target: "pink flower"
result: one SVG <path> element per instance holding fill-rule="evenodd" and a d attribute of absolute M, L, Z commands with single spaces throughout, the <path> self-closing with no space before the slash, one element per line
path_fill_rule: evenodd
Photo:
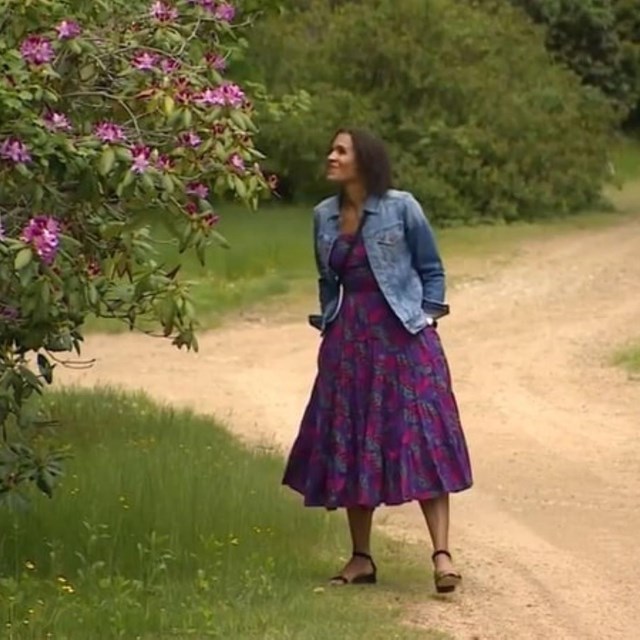
<path fill-rule="evenodd" d="M 234 19 L 236 11 L 233 5 L 227 2 L 223 2 L 218 4 L 215 10 L 215 17 L 219 20 L 223 22 L 230 23 Z"/>
<path fill-rule="evenodd" d="M 178 70 L 181 66 L 180 61 L 170 58 L 163 58 L 160 62 L 160 67 L 163 72 L 168 75 Z"/>
<path fill-rule="evenodd" d="M 148 52 L 143 51 L 136 53 L 132 60 L 132 66 L 139 70 L 153 70 L 156 66 L 158 59 L 158 55 Z"/>
<path fill-rule="evenodd" d="M 229 158 L 228 163 L 236 172 L 240 173 L 244 173 L 245 169 L 245 164 L 243 158 L 237 153 L 233 153 Z"/>
<path fill-rule="evenodd" d="M 227 2 L 218 2 L 215 0 L 189 0 L 193 4 L 198 4 L 205 10 L 214 14 L 215 18 L 223 22 L 229 23 L 234 19 L 236 12 L 234 6 Z"/>
<path fill-rule="evenodd" d="M 11 137 L 4 140 L 0 146 L 0 158 L 10 161 L 16 164 L 21 163 L 29 163 L 32 158 L 27 146 L 23 142 L 16 138 Z"/>
<path fill-rule="evenodd" d="M 205 59 L 208 65 L 215 70 L 221 72 L 225 70 L 227 66 L 227 62 L 224 56 L 214 52 L 210 52 L 205 55 Z"/>
<path fill-rule="evenodd" d="M 176 102 L 180 104 L 189 104 L 192 100 L 194 96 L 190 91 L 185 89 L 186 90 L 181 90 L 177 91 L 174 97 Z"/>
<path fill-rule="evenodd" d="M 132 158 L 132 166 L 131 170 L 135 173 L 140 174 L 144 173 L 148 169 L 150 165 L 149 159 L 151 151 L 146 145 L 137 145 L 131 148 Z"/>
<path fill-rule="evenodd" d="M 16 307 L 10 306 L 2 306 L 0 309 L 0 317 L 4 320 L 17 320 L 20 316 L 20 312 Z"/>
<path fill-rule="evenodd" d="M 221 92 L 219 88 L 214 89 L 209 88 L 195 96 L 195 102 L 201 106 L 225 106 L 224 97 Z"/>
<path fill-rule="evenodd" d="M 165 172 L 171 170 L 173 166 L 172 160 L 165 154 L 161 154 L 157 159 L 155 165 L 156 169 L 160 171 Z"/>
<path fill-rule="evenodd" d="M 211 228 L 217 225 L 220 220 L 220 216 L 216 214 L 212 213 L 205 215 L 203 219 L 204 219 L 205 223 Z"/>
<path fill-rule="evenodd" d="M 245 94 L 243 91 L 237 84 L 229 83 L 221 86 L 220 89 L 226 105 L 232 107 L 237 108 L 242 107 L 246 100 Z"/>
<path fill-rule="evenodd" d="M 225 123 L 221 122 L 216 122 L 212 127 L 212 131 L 216 136 L 220 136 L 224 134 L 227 129 L 227 125 Z"/>
<path fill-rule="evenodd" d="M 245 103 L 246 97 L 241 88 L 237 84 L 227 83 L 215 88 L 209 88 L 199 94 L 196 98 L 196 102 L 202 106 L 227 106 L 235 108 L 239 108 Z"/>
<path fill-rule="evenodd" d="M 92 277 L 96 277 L 100 275 L 102 271 L 100 263 L 94 258 L 91 258 L 87 265 L 87 271 L 88 275 Z"/>
<path fill-rule="evenodd" d="M 178 18 L 179 14 L 177 9 L 166 4 L 160 0 L 158 0 L 151 5 L 150 12 L 152 17 L 161 22 L 170 22 L 174 21 Z"/>
<path fill-rule="evenodd" d="M 267 183 L 270 189 L 270 190 L 275 191 L 278 187 L 279 183 L 279 179 L 277 175 L 274 173 L 268 175 L 267 179 Z"/>
<path fill-rule="evenodd" d="M 197 214 L 198 209 L 196 203 L 192 202 L 188 202 L 185 207 L 185 210 L 189 216 L 194 216 Z"/>
<path fill-rule="evenodd" d="M 27 37 L 21 44 L 20 51 L 23 58 L 26 62 L 36 65 L 46 64 L 52 60 L 54 56 L 54 51 L 50 40 L 44 37 L 32 35 Z"/>
<path fill-rule="evenodd" d="M 31 244 L 36 252 L 45 263 L 49 265 L 53 263 L 57 254 L 59 246 L 59 236 L 60 228 L 59 224 L 55 218 L 48 216 L 36 216 L 30 220 L 22 232 L 21 239 L 25 242 Z"/>
<path fill-rule="evenodd" d="M 71 129 L 71 124 L 67 116 L 61 113 L 49 111 L 43 117 L 44 124 L 50 131 L 67 131 Z"/>
<path fill-rule="evenodd" d="M 94 133 L 102 142 L 109 143 L 114 143 L 123 141 L 125 138 L 123 130 L 121 127 L 111 122 L 103 122 L 95 126 Z"/>
<path fill-rule="evenodd" d="M 201 199 L 206 199 L 209 193 L 209 190 L 207 186 L 199 182 L 193 182 L 187 185 L 186 192 L 189 195 L 193 195 Z"/>
<path fill-rule="evenodd" d="M 63 20 L 56 28 L 58 35 L 58 39 L 63 40 L 72 39 L 78 36 L 82 33 L 82 29 L 76 21 L 72 20 Z"/>
<path fill-rule="evenodd" d="M 202 141 L 200 137 L 197 133 L 193 132 L 185 132 L 179 136 L 179 140 L 183 145 L 194 148 L 198 147 Z"/>

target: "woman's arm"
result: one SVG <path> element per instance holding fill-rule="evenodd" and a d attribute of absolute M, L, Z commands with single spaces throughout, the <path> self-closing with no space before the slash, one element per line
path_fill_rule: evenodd
<path fill-rule="evenodd" d="M 437 315 L 446 309 L 445 300 L 445 294 L 446 290 L 444 269 L 432 229 L 420 205 L 412 195 L 406 201 L 405 218 L 407 242 L 412 256 L 412 263 L 423 284 L 423 308 L 427 313 L 431 312 Z"/>

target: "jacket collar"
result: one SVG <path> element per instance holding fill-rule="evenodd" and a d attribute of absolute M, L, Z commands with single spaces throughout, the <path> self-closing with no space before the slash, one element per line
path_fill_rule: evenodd
<path fill-rule="evenodd" d="M 364 214 L 376 214 L 380 212 L 382 199 L 379 197 L 371 195 L 365 201 L 363 208 Z M 338 218 L 340 213 L 340 200 L 339 196 L 335 196 L 331 202 L 331 212 L 329 216 L 330 219 Z"/>

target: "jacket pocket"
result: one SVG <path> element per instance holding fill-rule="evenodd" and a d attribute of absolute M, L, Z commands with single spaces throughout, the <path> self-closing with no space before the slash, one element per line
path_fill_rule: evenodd
<path fill-rule="evenodd" d="M 376 231 L 374 238 L 376 243 L 384 247 L 393 247 L 403 240 L 404 236 L 404 231 L 402 223 L 400 222 Z"/>

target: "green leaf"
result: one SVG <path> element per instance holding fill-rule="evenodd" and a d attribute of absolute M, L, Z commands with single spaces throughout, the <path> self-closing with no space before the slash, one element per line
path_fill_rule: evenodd
<path fill-rule="evenodd" d="M 33 258 L 33 250 L 29 247 L 25 247 L 19 251 L 16 255 L 14 262 L 14 267 L 16 271 L 21 271 L 30 264 Z"/>
<path fill-rule="evenodd" d="M 102 176 L 107 176 L 111 171 L 115 163 L 116 157 L 115 152 L 113 148 L 109 146 L 104 148 L 99 161 L 99 171 Z"/>
<path fill-rule="evenodd" d="M 209 230 L 209 236 L 215 240 L 219 246 L 226 249 L 230 249 L 231 245 L 224 236 L 215 230 Z"/>
<path fill-rule="evenodd" d="M 117 159 L 123 162 L 127 162 L 127 163 L 131 162 L 132 158 L 132 154 L 130 150 L 126 148 L 122 147 L 117 147 L 115 150 L 115 154 Z"/>
<path fill-rule="evenodd" d="M 55 483 L 55 479 L 48 469 L 40 469 L 36 478 L 36 485 L 40 491 L 44 493 L 47 497 L 52 498 L 53 496 L 53 490 Z"/>
<path fill-rule="evenodd" d="M 147 191 L 151 192 L 155 191 L 155 184 L 152 178 L 148 173 L 143 173 L 141 181 L 143 186 Z"/>
<path fill-rule="evenodd" d="M 95 66 L 91 63 L 89 63 L 80 68 L 79 73 L 80 78 L 83 82 L 87 82 L 92 79 L 96 71 Z"/>
<path fill-rule="evenodd" d="M 162 186 L 166 193 L 170 194 L 174 193 L 175 189 L 175 185 L 173 179 L 168 174 L 162 174 L 161 180 Z"/>
<path fill-rule="evenodd" d="M 48 359 L 44 355 L 40 353 L 37 357 L 37 364 L 41 375 L 49 385 L 53 380 L 52 372 L 54 367 L 50 363 Z"/>
<path fill-rule="evenodd" d="M 246 185 L 242 179 L 238 176 L 234 176 L 233 184 L 236 192 L 241 199 L 246 200 L 248 196 L 248 191 Z"/>

